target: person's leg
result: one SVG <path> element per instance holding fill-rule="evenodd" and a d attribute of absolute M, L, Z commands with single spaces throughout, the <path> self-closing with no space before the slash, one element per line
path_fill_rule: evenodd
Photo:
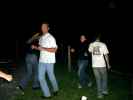
<path fill-rule="evenodd" d="M 102 68 L 101 70 L 102 78 L 102 93 L 104 94 L 108 94 L 107 83 L 107 72 L 106 68 Z"/>
<path fill-rule="evenodd" d="M 86 86 L 89 82 L 89 76 L 86 71 L 86 70 L 88 66 L 88 60 L 82 60 L 81 63 L 82 67 L 81 65 L 80 75 L 81 77 L 80 81 L 82 86 Z"/>
<path fill-rule="evenodd" d="M 48 64 L 47 69 L 47 73 L 50 81 L 52 85 L 53 89 L 54 92 L 58 92 L 59 89 L 56 78 L 55 79 L 54 68 L 54 64 Z"/>
<path fill-rule="evenodd" d="M 39 63 L 38 76 L 41 88 L 43 92 L 43 95 L 46 97 L 50 97 L 51 95 L 46 81 L 46 68 L 50 66 L 46 66 L 48 65 L 44 63 Z"/>
<path fill-rule="evenodd" d="M 83 75 L 84 79 L 84 83 L 86 86 L 87 84 L 89 88 L 90 86 L 91 88 L 92 84 L 90 80 L 89 73 L 88 74 L 86 70 L 89 68 L 88 65 L 89 67 L 88 60 L 85 60 L 84 63 L 84 68 L 83 66 L 84 72 L 83 74 L 85 75 Z"/>
<path fill-rule="evenodd" d="M 100 98 L 102 95 L 102 89 L 101 78 L 100 69 L 98 68 L 93 68 L 94 74 L 96 79 L 97 89 L 97 93 Z"/>
<path fill-rule="evenodd" d="M 33 60 L 33 69 L 34 73 L 33 86 L 32 85 L 33 89 L 35 89 L 41 87 L 39 85 L 38 72 L 38 60 L 36 55 L 34 55 Z"/>
<path fill-rule="evenodd" d="M 83 88 L 82 87 L 84 84 L 84 80 L 83 77 L 84 79 L 83 75 L 84 71 L 83 67 L 84 65 L 82 61 L 80 59 L 78 62 L 78 70 L 79 82 L 79 88 Z"/>
<path fill-rule="evenodd" d="M 19 85 L 22 89 L 26 88 L 26 87 L 28 83 L 31 78 L 32 74 L 32 56 L 31 55 L 27 55 L 26 58 L 26 76 L 25 74 L 22 80 L 21 79 Z"/>

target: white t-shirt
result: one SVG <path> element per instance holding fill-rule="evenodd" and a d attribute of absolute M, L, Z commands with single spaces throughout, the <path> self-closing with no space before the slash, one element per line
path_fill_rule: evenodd
<path fill-rule="evenodd" d="M 42 36 L 39 40 L 39 44 L 41 47 L 50 48 L 57 48 L 56 40 L 55 39 L 50 33 L 46 33 L 46 34 Z M 53 52 L 44 51 L 40 51 L 40 55 L 39 62 L 46 63 L 55 63 L 56 61 L 55 57 L 55 53 Z"/>
<path fill-rule="evenodd" d="M 89 47 L 89 52 L 93 53 L 92 54 L 92 66 L 95 67 L 106 67 L 106 61 L 105 63 L 104 55 L 108 54 L 109 52 L 106 45 L 107 44 L 103 44 L 105 43 L 94 41 L 96 42 L 91 43 Z"/>

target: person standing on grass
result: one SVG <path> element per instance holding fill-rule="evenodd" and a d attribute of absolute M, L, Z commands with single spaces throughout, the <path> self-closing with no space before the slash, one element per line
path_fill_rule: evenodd
<path fill-rule="evenodd" d="M 105 43 L 100 42 L 100 37 L 98 37 L 97 36 L 96 41 L 92 42 L 90 45 L 88 51 L 89 49 L 89 51 L 92 55 L 92 65 L 94 73 L 95 79 L 96 77 L 97 88 L 97 92 L 98 98 L 103 98 L 104 95 L 108 95 L 107 80 L 107 71 L 106 64 L 109 70 L 110 68 L 108 56 L 109 52 Z"/>
<path fill-rule="evenodd" d="M 49 30 L 48 23 L 44 22 L 46 23 L 42 23 L 42 32 L 43 34 L 39 41 L 39 45 L 38 47 L 33 45 L 32 48 L 33 49 L 39 50 L 40 51 L 39 66 L 39 73 L 37 74 L 39 74 L 38 78 L 39 76 L 40 85 L 43 92 L 43 96 L 40 97 L 45 98 L 51 98 L 52 96 L 48 87 L 46 80 L 46 73 L 47 73 L 51 83 L 52 83 L 53 91 L 54 96 L 57 95 L 57 94 L 59 90 L 57 82 L 55 77 L 54 70 L 54 65 L 56 61 L 55 56 L 55 54 L 57 50 L 57 46 L 55 38 L 47 31 Z"/>
<path fill-rule="evenodd" d="M 80 38 L 80 43 L 77 51 L 78 59 L 78 69 L 79 83 L 78 87 L 79 89 L 83 87 L 83 86 L 87 86 L 88 84 L 88 87 L 91 87 L 92 84 L 89 78 L 89 76 L 86 71 L 87 71 L 87 69 L 89 65 L 89 58 L 88 45 L 89 45 L 85 35 L 81 35 Z M 74 50 L 72 47 L 71 52 L 75 52 L 75 48 Z"/>
<path fill-rule="evenodd" d="M 35 50 L 32 50 L 31 46 L 34 44 L 34 45 L 38 45 L 38 40 L 40 36 L 38 32 L 37 34 L 36 34 L 26 42 L 26 55 L 25 59 L 26 65 L 26 75 L 24 75 L 22 80 L 20 80 L 19 87 L 22 91 L 26 88 L 30 80 L 31 82 L 33 76 L 33 83 L 32 88 L 33 90 L 41 88 L 40 87 L 38 77 L 38 63 L 39 51 Z"/>

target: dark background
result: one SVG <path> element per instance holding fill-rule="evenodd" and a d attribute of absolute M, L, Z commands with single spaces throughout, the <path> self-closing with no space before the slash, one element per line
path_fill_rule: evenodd
<path fill-rule="evenodd" d="M 60 10 L 55 8 L 59 5 L 54 6 L 50 5 L 52 12 L 49 7 L 36 4 L 32 5 L 33 4 L 28 4 L 20 6 L 21 5 L 16 5 L 15 7 L 11 7 L 14 5 L 9 6 L 7 10 L 5 9 L 1 12 L 0 23 L 1 27 L 0 38 L 0 59 L 15 59 L 17 54 L 18 54 L 19 58 L 24 56 L 24 50 L 25 41 L 30 37 L 31 37 L 33 32 L 40 32 L 40 28 L 41 22 L 46 21 L 50 22 L 50 31 L 55 37 L 59 46 L 62 42 L 65 46 L 70 45 L 74 46 L 78 45 L 79 37 L 82 33 L 87 35 L 90 42 L 94 40 L 96 33 L 101 33 L 102 35 L 102 41 L 106 43 L 110 52 L 110 57 L 111 65 L 113 65 L 128 72 L 132 71 L 131 70 L 130 62 L 131 50 L 132 46 L 131 45 L 131 25 L 130 27 L 131 20 L 131 16 L 125 12 L 119 9 L 110 9 L 102 10 L 96 9 L 91 9 L 86 5 L 82 6 L 85 8 L 79 9 L 82 7 L 80 6 L 79 5 L 77 10 L 71 3 L 71 8 L 67 7 L 65 7 L 69 9 L 64 9 L 62 4 L 59 6 Z M 50 12 L 51 15 L 47 16 L 46 12 Z M 98 3 L 94 5 L 95 8 L 98 4 Z"/>

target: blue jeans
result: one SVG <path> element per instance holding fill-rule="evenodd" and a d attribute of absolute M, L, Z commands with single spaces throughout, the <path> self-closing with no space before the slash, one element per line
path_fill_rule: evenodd
<path fill-rule="evenodd" d="M 107 92 L 107 72 L 106 67 L 101 67 L 103 68 L 93 68 L 94 73 L 96 80 L 97 86 L 97 90 L 99 96 L 100 94 L 101 96 L 102 92 Z"/>
<path fill-rule="evenodd" d="M 54 64 L 52 63 L 41 63 L 40 61 L 39 66 L 39 71 L 38 69 L 39 73 L 39 79 L 41 88 L 43 92 L 43 94 L 46 98 L 47 97 L 51 96 L 51 94 L 48 86 L 46 80 L 46 72 L 47 74 L 49 79 L 52 85 L 54 93 L 55 92 L 57 92 L 59 90 L 57 82 L 55 77 L 54 70 Z"/>
<path fill-rule="evenodd" d="M 26 68 L 27 72 L 25 77 L 24 75 L 24 78 L 21 80 L 19 85 L 24 89 L 28 84 L 28 83 L 32 78 L 33 75 L 33 86 L 31 87 L 36 88 L 40 87 L 39 86 L 38 73 L 38 60 L 36 55 L 34 54 L 27 54 L 25 59 L 26 63 Z"/>
<path fill-rule="evenodd" d="M 78 68 L 79 66 L 78 72 L 80 85 L 83 86 L 87 85 L 89 82 L 89 76 L 86 72 L 86 70 L 88 66 L 88 60 L 79 60 L 78 63 Z"/>

